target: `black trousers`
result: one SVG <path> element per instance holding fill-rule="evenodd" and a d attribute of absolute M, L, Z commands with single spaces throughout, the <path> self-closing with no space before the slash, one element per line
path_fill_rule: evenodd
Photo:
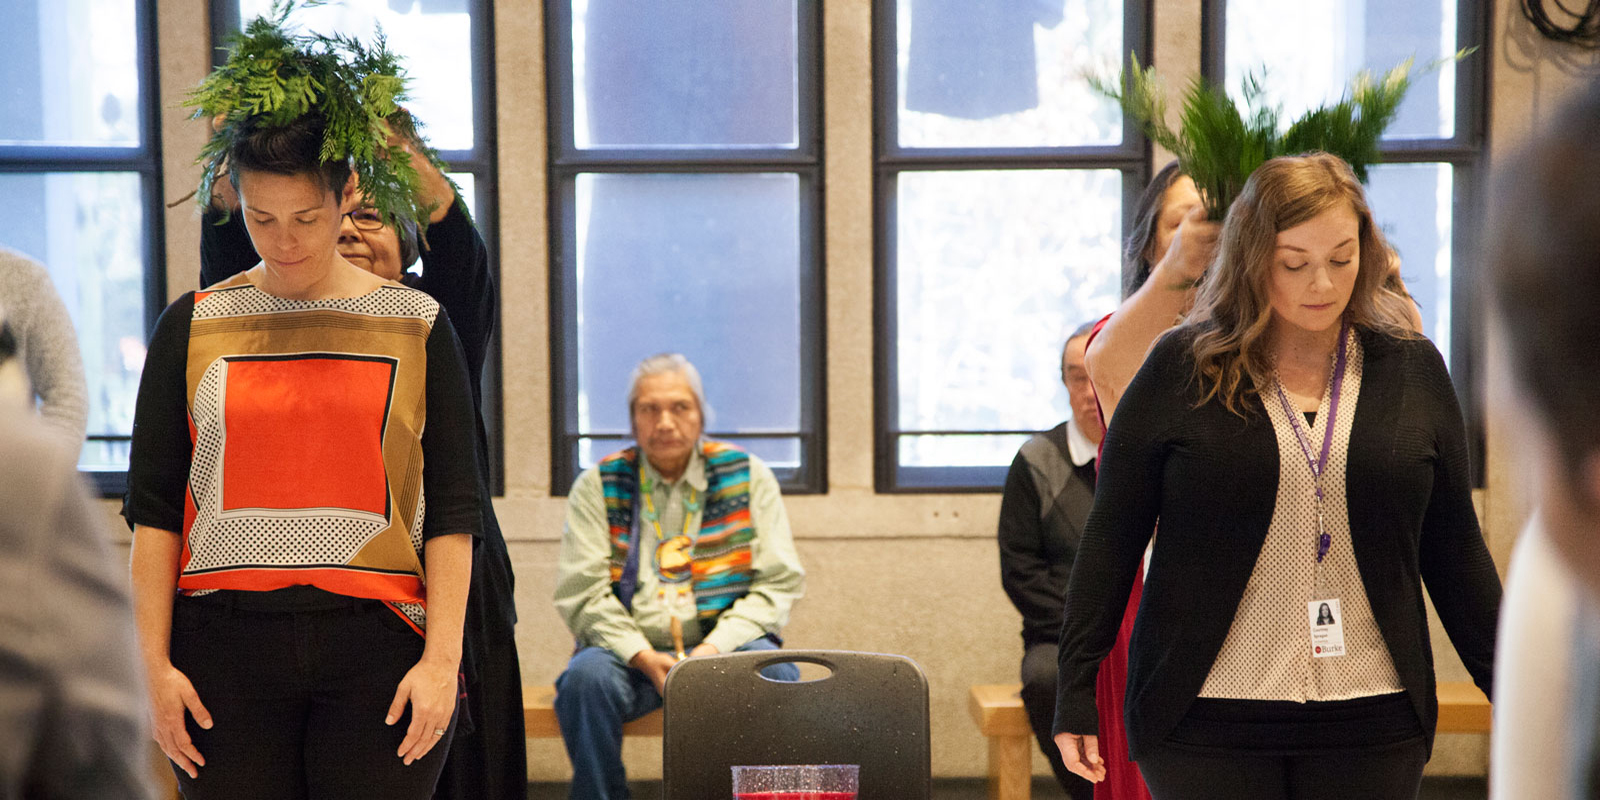
<path fill-rule="evenodd" d="M 1022 689 L 1021 695 L 1030 723 L 1042 751 L 1049 761 L 1059 783 L 1072 800 L 1093 800 L 1093 784 L 1067 770 L 1051 735 L 1057 695 L 1058 663 L 1058 645 L 1043 643 L 1027 647 L 1021 666 Z"/>
<path fill-rule="evenodd" d="M 1427 760 L 1426 744 L 1419 738 L 1404 744 L 1372 749 L 1335 749 L 1294 756 L 1251 755 L 1247 753 L 1210 755 L 1172 748 L 1162 748 L 1139 759 L 1138 765 L 1154 800 L 1415 800 L 1419 791 L 1423 767 Z"/>
<path fill-rule="evenodd" d="M 433 750 L 407 767 L 396 753 L 410 723 L 410 709 L 391 727 L 384 720 L 401 678 L 420 660 L 424 643 L 391 609 L 375 601 L 350 599 L 342 608 L 311 611 L 247 611 L 218 600 L 178 598 L 174 610 L 171 656 L 173 664 L 189 678 L 214 721 L 209 731 L 188 720 L 188 732 L 205 761 L 196 780 L 174 767 L 186 800 L 427 800 L 432 794 L 454 732 L 455 720 Z"/>

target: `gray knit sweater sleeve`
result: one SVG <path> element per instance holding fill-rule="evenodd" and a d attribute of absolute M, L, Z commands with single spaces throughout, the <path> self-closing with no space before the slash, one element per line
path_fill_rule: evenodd
<path fill-rule="evenodd" d="M 40 412 L 46 422 L 81 443 L 86 433 L 88 406 L 84 367 L 73 324 L 44 267 L 19 253 L 0 247 L 0 308 L 17 341 L 19 358 L 23 361 L 31 387 L 40 404 Z"/>

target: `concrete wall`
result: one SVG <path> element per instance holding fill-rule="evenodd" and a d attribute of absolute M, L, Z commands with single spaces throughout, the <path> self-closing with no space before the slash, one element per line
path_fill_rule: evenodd
<path fill-rule="evenodd" d="M 871 102 L 868 0 L 829 0 L 824 7 L 828 445 L 829 492 L 787 501 L 810 584 L 787 632 L 791 645 L 903 653 L 919 661 L 931 678 L 934 770 L 940 776 L 983 775 L 986 749 L 964 711 L 968 684 L 1014 681 L 1020 652 L 1019 619 L 1000 590 L 994 533 L 998 495 L 881 496 L 873 493 Z M 553 682 L 570 652 L 570 637 L 549 606 L 564 501 L 550 492 L 548 285 L 543 37 L 540 3 L 522 0 L 495 3 L 501 227 L 506 495 L 496 502 L 518 575 L 519 645 L 527 682 Z M 1570 87 L 1597 74 L 1595 56 L 1540 40 L 1518 13 L 1516 0 L 1495 0 L 1491 60 L 1491 157 L 1497 159 L 1538 127 Z M 168 198 L 176 199 L 194 185 L 198 173 L 189 162 L 207 133 L 199 123 L 187 122 L 174 106 L 209 66 L 207 9 L 204 0 L 161 0 L 159 7 L 165 173 Z M 1489 432 L 1489 483 L 1478 499 L 1492 549 L 1503 566 L 1527 510 L 1526 491 L 1517 478 L 1515 432 L 1492 417 Z M 1199 69 L 1199 0 L 1155 0 L 1155 60 L 1176 86 Z M 191 203 L 168 211 L 169 291 L 173 297 L 194 287 L 198 231 Z M 1481 775 L 1487 757 L 1480 737 L 1442 737 L 1431 770 Z M 530 744 L 530 776 L 536 780 L 562 780 L 570 773 L 558 742 Z M 627 759 L 638 778 L 659 774 L 659 755 L 647 740 L 629 746 Z M 1435 630 L 1441 678 L 1466 677 L 1441 630 Z"/>

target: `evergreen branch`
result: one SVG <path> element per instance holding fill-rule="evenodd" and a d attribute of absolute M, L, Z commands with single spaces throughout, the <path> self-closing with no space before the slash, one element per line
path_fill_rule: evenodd
<path fill-rule="evenodd" d="M 1145 136 L 1166 149 L 1176 152 L 1179 136 L 1167 126 L 1166 87 L 1153 68 L 1141 68 L 1136 54 L 1130 53 L 1128 70 L 1113 84 L 1095 75 L 1088 76 L 1091 87 L 1105 96 L 1117 102 L 1125 114 L 1136 122 Z"/>
<path fill-rule="evenodd" d="M 446 166 L 418 135 L 400 105 L 407 99 L 407 76 L 398 56 L 389 51 L 381 27 L 370 45 L 345 34 L 301 34 L 290 31 L 288 20 L 295 9 L 321 6 L 328 0 L 275 0 L 269 12 L 250 21 L 241 32 L 229 38 L 229 59 L 207 76 L 185 101 L 195 119 L 222 119 L 197 159 L 203 170 L 197 197 L 204 208 L 232 145 L 253 126 L 282 127 L 311 112 L 321 115 L 325 127 L 319 155 L 325 161 L 348 160 L 366 199 L 391 225 L 398 219 L 411 220 L 424 230 L 431 210 L 423 205 L 421 180 L 406 150 L 390 144 L 391 120 L 406 116 L 405 129 L 415 150 L 444 172 Z"/>
<path fill-rule="evenodd" d="M 1115 101 L 1152 141 L 1174 154 L 1201 194 L 1211 220 L 1221 220 L 1253 171 L 1270 158 L 1314 151 L 1328 152 L 1345 160 L 1363 183 L 1367 182 L 1369 167 L 1380 161 L 1379 145 L 1384 130 L 1392 123 L 1411 84 L 1412 60 L 1408 59 L 1376 80 L 1366 70 L 1356 75 L 1344 97 L 1336 103 L 1310 110 L 1280 134 L 1280 110 L 1268 102 L 1263 75 L 1247 74 L 1241 87 L 1247 116 L 1220 86 L 1198 78 L 1186 90 L 1177 133 L 1166 125 L 1165 89 L 1152 68 L 1142 70 L 1136 57 L 1130 54 L 1129 67 L 1114 83 L 1092 76 L 1090 86 Z M 1472 54 L 1471 47 L 1427 65 L 1426 73 Z"/>

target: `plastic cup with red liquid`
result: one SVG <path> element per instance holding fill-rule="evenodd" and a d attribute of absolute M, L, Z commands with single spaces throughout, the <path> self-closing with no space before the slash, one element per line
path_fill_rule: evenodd
<path fill-rule="evenodd" d="M 733 800 L 857 800 L 859 765 L 784 765 L 780 766 L 732 766 Z"/>

